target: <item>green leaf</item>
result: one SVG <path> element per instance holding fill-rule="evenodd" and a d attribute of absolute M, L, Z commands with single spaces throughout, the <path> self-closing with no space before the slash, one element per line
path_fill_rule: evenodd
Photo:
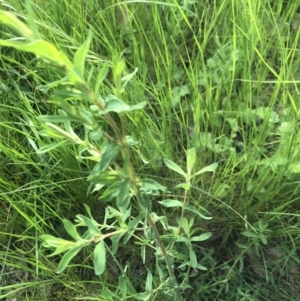
<path fill-rule="evenodd" d="M 66 240 L 52 236 L 53 235 L 42 235 L 41 234 L 40 239 L 44 241 L 43 246 L 47 248 L 56 248 L 62 245 L 68 246 L 73 243 Z"/>
<path fill-rule="evenodd" d="M 28 16 L 28 18 L 27 19 L 31 29 L 36 40 L 41 38 L 37 27 L 35 21 L 35 16 L 32 8 L 32 4 L 30 0 L 26 0 L 25 3 L 26 8 Z"/>
<path fill-rule="evenodd" d="M 90 129 L 93 130 L 97 125 L 97 123 L 93 115 L 90 111 L 84 109 L 80 109 L 78 112 L 81 119 L 80 119 L 82 123 Z"/>
<path fill-rule="evenodd" d="M 37 119 L 42 122 L 60 123 L 62 122 L 71 121 L 75 121 L 79 122 L 81 120 L 78 118 L 70 117 L 70 116 L 52 115 L 41 115 L 43 116 L 38 116 Z"/>
<path fill-rule="evenodd" d="M 88 176 L 87 180 L 93 183 L 102 184 L 111 184 L 121 181 L 119 180 L 123 180 L 123 177 L 115 171 L 111 171 L 107 170 L 108 171 L 103 171 L 97 175 L 93 176 L 93 175 Z"/>
<path fill-rule="evenodd" d="M 205 167 L 192 175 L 192 178 L 198 175 L 202 174 L 206 172 L 215 172 L 216 168 L 217 170 L 218 164 L 219 163 L 214 163 L 210 165 Z"/>
<path fill-rule="evenodd" d="M 145 288 L 146 292 L 151 293 L 152 293 L 153 288 L 152 285 L 153 277 L 151 272 L 148 268 L 147 270 L 147 273 L 146 284 Z"/>
<path fill-rule="evenodd" d="M 110 201 L 118 195 L 119 191 L 118 189 L 120 182 L 116 182 L 108 187 L 102 194 L 99 199 L 102 200 L 106 201 L 106 202 Z"/>
<path fill-rule="evenodd" d="M 64 255 L 61 260 L 59 264 L 57 269 L 57 273 L 61 273 L 65 270 L 69 263 L 79 252 L 83 247 L 84 246 L 78 246 L 71 249 L 65 254 Z"/>
<path fill-rule="evenodd" d="M 122 234 L 114 235 L 110 237 L 112 244 L 112 246 L 111 251 L 113 255 L 116 254 L 116 253 L 118 250 L 120 239 L 124 234 L 123 232 Z"/>
<path fill-rule="evenodd" d="M 146 216 L 150 211 L 151 206 L 151 202 L 147 194 L 143 193 L 138 193 L 137 195 L 137 199 L 142 208 L 145 213 Z"/>
<path fill-rule="evenodd" d="M 128 222 L 128 228 L 131 232 L 131 230 L 135 230 L 138 224 L 145 216 L 145 215 L 142 211 L 136 218 Z"/>
<path fill-rule="evenodd" d="M 211 217 L 207 217 L 201 214 L 197 208 L 191 205 L 187 205 L 185 208 L 185 210 L 192 212 L 196 214 L 202 218 L 207 220 L 211 220 L 213 218 Z"/>
<path fill-rule="evenodd" d="M 127 294 L 127 279 L 123 276 L 121 274 L 118 278 L 118 291 L 119 289 L 122 295 L 122 300 L 126 300 Z M 118 299 L 113 299 L 113 301 L 121 301 L 121 299 L 120 299 L 116 298 Z"/>
<path fill-rule="evenodd" d="M 68 69 L 72 69 L 73 65 L 69 60 L 66 55 L 59 51 L 55 46 L 48 42 L 43 40 L 37 40 L 29 43 L 25 42 L 6 40 L 0 40 L 0 45 L 5 46 L 12 47 L 19 50 L 32 53 L 36 55 L 36 56 L 54 64 Z M 78 82 L 82 82 L 79 79 Z"/>
<path fill-rule="evenodd" d="M 146 258 L 146 247 L 144 243 L 141 247 L 141 251 L 142 263 L 145 264 Z"/>
<path fill-rule="evenodd" d="M 189 253 L 190 261 L 190 265 L 192 268 L 196 268 L 197 266 L 197 257 L 194 251 L 192 249 Z"/>
<path fill-rule="evenodd" d="M 180 236 L 176 238 L 176 242 L 182 242 L 189 243 L 190 242 L 188 238 L 186 237 Z"/>
<path fill-rule="evenodd" d="M 173 207 L 182 207 L 183 203 L 181 201 L 170 199 L 165 199 L 167 200 L 159 201 L 158 202 L 159 204 L 163 206 L 168 208 Z"/>
<path fill-rule="evenodd" d="M 6 11 L 0 10 L 0 19 L 1 23 L 5 24 L 17 32 L 24 37 L 29 41 L 33 41 L 37 38 L 36 37 L 33 31 L 27 27 L 24 23 L 17 18 L 15 14 Z"/>
<path fill-rule="evenodd" d="M 198 263 L 196 267 L 199 271 L 200 270 L 207 271 L 208 269 L 200 264 Z"/>
<path fill-rule="evenodd" d="M 177 185 L 176 184 L 175 188 L 182 188 L 187 191 L 189 191 L 191 189 L 191 185 L 188 183 L 181 183 Z"/>
<path fill-rule="evenodd" d="M 85 62 L 90 46 L 92 39 L 92 31 L 90 30 L 88 34 L 88 36 L 86 40 L 76 52 L 74 56 L 74 64 L 75 68 L 82 80 L 84 80 L 84 76 Z"/>
<path fill-rule="evenodd" d="M 212 233 L 211 232 L 207 232 L 207 233 L 202 234 L 199 236 L 197 236 L 191 237 L 191 241 L 199 241 L 197 242 L 201 241 L 204 241 L 208 239 L 212 236 Z"/>
<path fill-rule="evenodd" d="M 90 132 L 89 133 L 89 138 L 92 140 L 96 141 L 100 140 L 103 136 L 103 134 L 102 127 L 100 126 L 94 130 Z"/>
<path fill-rule="evenodd" d="M 125 181 L 120 182 L 118 189 L 118 193 L 116 201 L 116 203 L 119 208 L 123 207 L 124 203 L 125 200 L 129 197 L 129 193 L 130 183 L 131 183 L 130 179 L 123 180 Z"/>
<path fill-rule="evenodd" d="M 144 108 L 147 103 L 144 101 L 136 105 L 130 106 L 128 105 L 123 101 L 117 98 L 113 95 L 111 95 L 106 97 L 105 106 L 105 110 L 103 111 L 99 111 L 99 114 L 106 114 L 110 112 L 120 113 L 129 112 L 135 110 L 139 110 Z"/>
<path fill-rule="evenodd" d="M 98 96 L 100 88 L 109 71 L 109 63 L 107 62 L 105 62 L 103 66 L 101 68 L 98 74 L 96 83 L 95 88 L 95 92 Z"/>
<path fill-rule="evenodd" d="M 122 85 L 122 89 L 123 89 L 127 86 L 128 82 L 132 79 L 137 72 L 138 70 L 138 68 L 135 68 L 135 70 L 133 72 L 122 77 L 121 81 Z"/>
<path fill-rule="evenodd" d="M 141 179 L 138 183 L 142 191 L 146 193 L 153 194 L 153 191 L 157 191 L 157 193 L 159 189 L 160 190 L 166 192 L 167 192 L 167 188 L 164 186 L 160 184 L 156 181 L 151 179 Z"/>
<path fill-rule="evenodd" d="M 120 148 L 118 144 L 112 143 L 106 149 L 101 158 L 101 161 L 95 165 L 91 173 L 91 176 L 97 175 L 101 172 L 105 170 L 107 170 L 110 165 L 114 160 L 119 153 L 120 152 Z"/>
<path fill-rule="evenodd" d="M 78 232 L 77 233 L 77 229 L 76 226 L 69 221 L 70 220 L 64 219 L 63 222 L 64 227 L 67 232 L 74 240 L 78 241 L 82 240 L 82 239 Z"/>
<path fill-rule="evenodd" d="M 164 162 L 168 168 L 180 174 L 186 178 L 186 174 L 182 169 L 182 168 L 172 161 L 166 158 L 163 158 Z"/>
<path fill-rule="evenodd" d="M 57 148 L 65 145 L 72 144 L 73 142 L 68 140 L 64 140 L 59 142 L 46 145 L 40 148 L 37 153 L 40 154 L 42 154 L 50 151 Z"/>
<path fill-rule="evenodd" d="M 101 235 L 101 232 L 98 227 L 96 222 L 83 215 L 79 214 L 75 216 L 78 218 L 78 219 L 83 221 L 88 228 L 88 232 L 89 231 L 91 235 Z"/>
<path fill-rule="evenodd" d="M 188 175 L 191 175 L 193 169 L 196 161 L 196 151 L 195 147 L 188 149 L 187 152 L 187 171 Z"/>
<path fill-rule="evenodd" d="M 96 246 L 94 250 L 94 267 L 95 273 L 96 275 L 100 275 L 105 271 L 106 263 L 106 252 L 105 245 L 103 240 L 101 240 Z"/>

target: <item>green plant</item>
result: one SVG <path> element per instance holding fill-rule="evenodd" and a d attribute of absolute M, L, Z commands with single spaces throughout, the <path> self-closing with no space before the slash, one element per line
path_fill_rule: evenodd
<path fill-rule="evenodd" d="M 137 71 L 126 73 L 124 60 L 116 59 L 112 62 L 106 62 L 99 71 L 94 82 L 93 69 L 87 70 L 85 64 L 92 38 L 91 32 L 86 41 L 76 52 L 72 61 L 61 51 L 52 44 L 42 39 L 34 20 L 31 8 L 27 0 L 29 28 L 13 14 L 0 10 L 0 20 L 23 36 L 26 41 L 1 40 L 0 44 L 31 53 L 51 64 L 60 67 L 65 73 L 65 77 L 40 87 L 45 93 L 52 93 L 51 101 L 60 108 L 57 115 L 44 115 L 37 118 L 44 123 L 39 135 L 53 141 L 38 150 L 39 156 L 63 146 L 77 145 L 77 159 L 81 162 L 88 160 L 95 162 L 88 179 L 91 191 L 101 193 L 99 201 L 107 203 L 102 224 L 96 221 L 88 205 L 85 205 L 87 215 L 77 214 L 75 224 L 66 219 L 63 220 L 65 230 L 72 237 L 73 241 L 45 234 L 41 235 L 44 247 L 56 249 L 51 256 L 55 256 L 64 253 L 56 272 L 61 273 L 66 269 L 70 262 L 82 249 L 91 245 L 95 246 L 93 252 L 94 270 L 97 276 L 103 274 L 106 268 L 106 254 L 108 250 L 114 257 L 120 245 L 126 245 L 131 238 L 140 246 L 143 264 L 146 260 L 146 247 L 155 251 L 155 265 L 160 282 L 158 285 L 153 279 L 153 273 L 148 267 L 147 271 L 145 291 L 135 296 L 138 300 L 151 298 L 161 290 L 175 296 L 177 301 L 182 299 L 178 281 L 174 272 L 175 261 L 181 262 L 179 269 L 189 268 L 186 272 L 187 278 L 191 269 L 205 269 L 199 262 L 193 248 L 193 243 L 206 240 L 211 236 L 210 232 L 198 235 L 193 232 L 194 216 L 207 219 L 197 208 L 188 203 L 187 197 L 194 179 L 205 172 L 214 172 L 218 164 L 213 164 L 195 172 L 196 154 L 195 148 L 188 149 L 186 157 L 188 167 L 186 172 L 177 164 L 167 159 L 163 160 L 167 167 L 184 177 L 184 182 L 175 187 L 185 190 L 184 200 L 164 199 L 157 203 L 165 207 L 179 207 L 181 211 L 177 226 L 171 226 L 166 216 L 158 216 L 152 209 L 152 197 L 168 191 L 166 187 L 149 178 L 141 178 L 137 175 L 131 160 L 132 147 L 139 145 L 135 138 L 128 135 L 126 129 L 126 113 L 142 109 L 147 104 L 143 102 L 130 106 L 120 99 L 127 85 Z M 108 90 L 103 83 L 111 69 L 112 73 L 110 88 L 114 94 L 102 95 Z M 124 275 L 124 271 L 120 271 L 119 285 L 121 289 L 128 280 Z M 84 137 L 80 137 L 76 132 L 75 125 L 84 127 Z M 112 249 L 107 246 L 107 239 L 111 239 Z M 126 290 L 121 290 L 122 299 L 126 297 Z M 186 249 L 178 247 L 182 243 L 186 245 Z M 158 223 L 162 225 L 160 234 L 158 227 Z M 119 121 L 114 116 L 115 112 L 119 117 Z M 189 211 L 189 217 L 184 216 Z M 165 267 L 161 262 L 163 258 Z M 153 282 L 158 286 L 153 287 Z M 108 124 L 110 130 L 106 130 Z"/>

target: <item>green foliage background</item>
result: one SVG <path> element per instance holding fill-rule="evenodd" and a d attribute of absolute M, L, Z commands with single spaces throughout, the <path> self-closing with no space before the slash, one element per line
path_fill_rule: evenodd
<path fill-rule="evenodd" d="M 288 2 L 266 0 L 254 1 L 145 1 L 50 1 L 32 0 L 37 25 L 42 37 L 63 51 L 71 58 L 86 39 L 90 27 L 94 35 L 86 66 L 95 70 L 86 75 L 92 87 L 96 81 L 95 75 L 106 61 L 123 58 L 128 72 L 139 69 L 122 94 L 123 100 L 131 105 L 147 101 L 145 109 L 126 115 L 127 132 L 140 143 L 133 156 L 133 163 L 139 176 L 152 178 L 171 190 L 166 197 L 182 200 L 184 196 L 182 190 L 172 188 L 181 181 L 180 176 L 166 168 L 162 158 L 169 158 L 184 169 L 186 165 L 186 150 L 194 146 L 197 151 L 196 170 L 217 162 L 220 166 L 215 173 L 199 175 L 192 184 L 188 202 L 204 213 L 213 216 L 213 220 L 197 219 L 194 224 L 194 231 L 214 233 L 208 240 L 193 247 L 206 271 L 198 270 L 190 277 L 183 295 L 186 300 L 299 300 L 299 254 L 297 247 L 299 240 L 299 178 L 300 168 L 299 145 L 299 26 L 298 1 Z M 19 293 L 31 300 L 112 300 L 114 295 L 121 299 L 137 300 L 135 294 L 146 290 L 147 269 L 153 269 L 154 254 L 149 251 L 146 255 L 149 261 L 146 266 L 141 264 L 139 249 L 134 243 L 121 247 L 117 256 L 108 262 L 107 273 L 96 278 L 92 270 L 91 250 L 85 250 L 62 275 L 55 274 L 59 258 L 47 258 L 48 253 L 41 247 L 40 235 L 46 233 L 69 239 L 61 223 L 64 217 L 72 221 L 77 213 L 84 212 L 84 202 L 91 207 L 94 218 L 101 222 L 107 204 L 99 202 L 97 193 L 87 194 L 89 184 L 86 179 L 94 165 L 88 161 L 78 161 L 76 147 L 66 145 L 43 154 L 37 151 L 53 141 L 40 135 L 41 124 L 36 117 L 47 114 L 57 114 L 57 107 L 50 101 L 50 94 L 43 89 L 48 83 L 60 80 L 64 71 L 50 65 L 31 54 L 1 47 L 0 98 L 0 196 L 1 206 L 0 217 L 1 297 Z M 18 1 L 0 1 L 1 9 L 15 12 L 20 19 L 27 22 L 25 5 Z M 174 209 L 159 207 L 160 196 L 151 200 L 155 210 L 175 221 L 178 214 Z M 18 38 L 17 34 L 1 23 L 1 39 Z M 113 92 L 111 72 L 102 88 L 103 93 Z M 167 300 L 165 296 L 153 293 L 152 300 Z M 78 126 L 74 129 L 78 135 L 83 135 L 83 128 Z M 78 106 L 87 107 L 86 102 Z"/>

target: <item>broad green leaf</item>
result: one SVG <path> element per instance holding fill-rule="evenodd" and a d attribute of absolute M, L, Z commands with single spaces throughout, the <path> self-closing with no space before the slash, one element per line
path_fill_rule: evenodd
<path fill-rule="evenodd" d="M 195 207 L 191 205 L 187 205 L 185 208 L 185 210 L 192 212 L 196 214 L 202 218 L 207 220 L 211 220 L 213 218 L 211 217 L 207 217 L 200 213 L 198 209 Z"/>
<path fill-rule="evenodd" d="M 96 275 L 100 275 L 105 271 L 106 263 L 106 252 L 105 245 L 103 240 L 101 240 L 96 246 L 94 250 L 94 267 L 95 273 Z"/>
<path fill-rule="evenodd" d="M 109 64 L 110 63 L 106 62 L 105 63 L 101 68 L 98 74 L 96 83 L 95 88 L 95 93 L 98 95 L 100 88 L 109 71 Z"/>
<path fill-rule="evenodd" d="M 90 30 L 88 34 L 88 36 L 86 40 L 76 52 L 74 56 L 74 66 L 80 77 L 84 80 L 84 76 L 85 62 L 90 46 L 92 39 L 92 31 Z"/>
<path fill-rule="evenodd" d="M 125 181 L 120 182 L 118 189 L 118 194 L 116 200 L 117 207 L 122 208 L 124 204 L 124 201 L 129 197 L 129 193 L 130 183 L 131 183 L 130 179 L 123 180 Z"/>
<path fill-rule="evenodd" d="M 159 201 L 158 202 L 159 204 L 163 206 L 168 208 L 173 207 L 182 207 L 183 203 L 181 201 L 170 199 L 165 199 L 167 200 Z"/>
<path fill-rule="evenodd" d="M 168 168 L 180 174 L 186 178 L 186 174 L 182 169 L 182 168 L 172 161 L 166 158 L 163 158 L 164 162 Z"/>
<path fill-rule="evenodd" d="M 189 253 L 190 261 L 190 265 L 192 268 L 196 268 L 197 266 L 197 257 L 194 251 L 192 249 Z"/>
<path fill-rule="evenodd" d="M 153 279 L 153 277 L 151 272 L 148 268 L 147 270 L 147 275 L 145 288 L 146 292 L 151 293 L 152 293 L 153 289 L 152 285 Z"/>
<path fill-rule="evenodd" d="M 199 241 L 197 242 L 201 241 L 204 241 L 208 239 L 212 236 L 212 233 L 211 232 L 207 232 L 207 233 L 202 234 L 199 236 L 197 236 L 191 237 L 191 241 Z"/>
<path fill-rule="evenodd" d="M 64 255 L 61 260 L 59 264 L 57 269 L 57 273 L 62 273 L 66 268 L 70 262 L 79 252 L 83 247 L 82 245 L 80 246 L 78 246 L 71 249 L 65 254 Z"/>
<path fill-rule="evenodd" d="M 56 143 L 49 144 L 42 147 L 38 150 L 38 154 L 42 154 L 50 151 L 57 148 L 68 144 L 70 144 L 74 143 L 67 140 L 63 140 L 63 141 Z"/>
<path fill-rule="evenodd" d="M 188 149 L 187 152 L 187 171 L 188 175 L 191 175 L 193 169 L 195 165 L 196 159 L 196 151 L 195 147 Z"/>
<path fill-rule="evenodd" d="M 206 172 L 215 172 L 216 168 L 217 170 L 218 164 L 219 163 L 214 163 L 210 165 L 205 167 L 192 175 L 192 177 L 194 177 L 198 175 L 202 174 Z"/>
<path fill-rule="evenodd" d="M 67 232 L 74 240 L 78 241 L 82 240 L 82 239 L 77 231 L 77 230 L 76 226 L 69 221 L 70 220 L 64 219 L 63 222 L 64 227 Z"/>

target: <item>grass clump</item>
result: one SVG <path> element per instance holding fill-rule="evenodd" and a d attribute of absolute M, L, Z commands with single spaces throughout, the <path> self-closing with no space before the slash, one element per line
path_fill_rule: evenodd
<path fill-rule="evenodd" d="M 1 202 L 3 209 L 0 214 L 1 297 L 37 300 L 299 300 L 299 254 L 297 247 L 299 236 L 299 139 L 298 70 L 299 60 L 299 0 L 292 3 L 267 0 L 256 1 L 213 1 L 209 4 L 198 1 L 72 1 L 47 2 L 40 0 L 31 1 L 34 17 L 28 2 L 24 6 L 13 0 L 8 3 L 1 1 L 1 10 L 13 12 L 29 31 L 22 31 L 2 16 L 1 45 L 10 47 L 1 47 L 1 111 L 0 134 Z M 58 255 L 50 258 L 45 246 L 55 248 Z"/>

